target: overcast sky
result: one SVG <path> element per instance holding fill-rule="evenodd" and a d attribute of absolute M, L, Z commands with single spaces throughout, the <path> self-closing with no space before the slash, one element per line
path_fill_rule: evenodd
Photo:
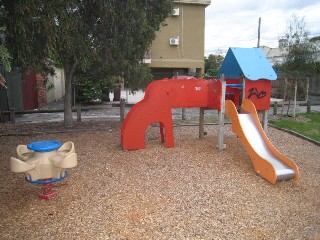
<path fill-rule="evenodd" d="M 277 47 L 279 39 L 287 29 L 287 24 L 293 14 L 297 15 L 299 18 L 303 17 L 306 24 L 306 28 L 310 33 L 310 37 L 316 36 L 320 35 L 320 0 L 267 0 L 263 1 L 251 0 L 211 0 L 211 4 L 206 9 L 205 44 L 205 54 L 208 55 L 212 53 L 216 54 L 220 52 L 225 53 L 229 47 L 256 47 L 258 39 L 258 25 L 259 17 L 261 17 L 261 27 L 260 46 Z"/>

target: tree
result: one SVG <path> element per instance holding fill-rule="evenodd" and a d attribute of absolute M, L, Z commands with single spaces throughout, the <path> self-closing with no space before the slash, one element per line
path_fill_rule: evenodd
<path fill-rule="evenodd" d="M 309 38 L 309 32 L 306 28 L 304 18 L 300 18 L 295 15 L 293 15 L 289 22 L 285 33 L 284 33 L 287 44 L 287 48 L 285 48 L 287 52 L 284 62 L 281 67 L 282 70 L 287 76 L 295 78 L 301 77 L 305 77 L 313 71 L 313 66 L 316 60 L 316 54 L 317 50 L 316 45 L 311 42 Z"/>
<path fill-rule="evenodd" d="M 7 48 L 2 44 L 0 44 L 0 66 L 3 67 L 4 70 L 10 72 L 11 70 L 11 64 L 10 60 L 11 58 Z"/>
<path fill-rule="evenodd" d="M 317 50 L 316 48 L 316 52 L 315 56 L 316 60 L 313 64 L 313 69 L 316 75 L 317 73 L 318 77 L 320 73 L 320 52 L 319 45 L 317 45 L 317 41 L 318 43 L 320 40 L 320 36 L 317 36 L 310 39 L 311 44 L 312 43 L 316 46 L 318 46 Z"/>
<path fill-rule="evenodd" d="M 208 78 L 212 78 L 216 76 L 223 62 L 224 58 L 222 55 L 217 55 L 211 54 L 207 57 L 205 57 L 205 77 Z"/>
<path fill-rule="evenodd" d="M 301 19 L 294 14 L 288 22 L 287 28 L 282 39 L 285 40 L 286 44 L 282 49 L 282 51 L 285 51 L 285 58 L 283 63 L 275 66 L 276 71 L 280 77 L 286 78 L 291 85 L 291 92 L 293 92 L 294 81 L 297 81 L 298 89 L 298 98 L 305 98 L 307 91 L 306 87 L 308 86 L 307 82 L 308 82 L 307 78 L 312 76 L 316 71 L 318 64 L 316 63 L 317 59 L 317 48 L 315 44 L 309 39 L 309 32 L 306 28 L 306 26 L 303 16 Z M 280 90 L 284 92 L 284 89 Z"/>
<path fill-rule="evenodd" d="M 73 126 L 71 103 L 72 80 L 76 69 L 87 70 L 93 62 L 97 63 L 96 68 L 108 71 L 109 75 L 131 75 L 138 72 L 139 63 L 155 36 L 155 32 L 160 28 L 161 24 L 172 10 L 172 0 L 160 0 L 156 1 L 144 0 L 128 0 L 124 1 L 114 0 L 98 0 L 94 1 L 84 0 L 30 0 L 26 1 L 8 0 L 0 0 L 1 10 L 3 14 L 0 24 L 6 27 L 6 44 L 13 58 L 15 65 L 20 67 L 24 70 L 33 69 L 45 72 L 48 58 L 55 56 L 61 61 L 66 75 L 64 107 L 64 118 L 66 127 Z M 130 79 L 127 79 L 130 86 Z"/>
<path fill-rule="evenodd" d="M 10 72 L 11 70 L 11 57 L 7 48 L 5 47 L 4 42 L 4 37 L 5 27 L 1 26 L 0 27 L 0 67 L 1 67 L 6 71 Z M 2 18 L 3 14 L 4 13 L 0 11 L 0 19 Z M 1 82 L 0 85 L 1 87 Z"/>

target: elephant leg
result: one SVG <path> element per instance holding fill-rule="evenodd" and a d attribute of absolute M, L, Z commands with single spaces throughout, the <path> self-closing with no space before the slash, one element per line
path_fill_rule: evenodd
<path fill-rule="evenodd" d="M 173 125 L 172 118 L 168 118 L 163 124 L 164 124 L 165 130 L 165 143 L 167 148 L 171 148 L 174 147 L 174 142 Z"/>

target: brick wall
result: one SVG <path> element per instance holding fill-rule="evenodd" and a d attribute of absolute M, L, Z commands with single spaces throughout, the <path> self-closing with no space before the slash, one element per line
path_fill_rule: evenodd
<path fill-rule="evenodd" d="M 37 83 L 37 87 L 38 99 L 39 107 L 43 106 L 48 103 L 47 102 L 46 88 L 44 84 L 44 77 L 42 75 L 38 74 L 36 76 Z"/>

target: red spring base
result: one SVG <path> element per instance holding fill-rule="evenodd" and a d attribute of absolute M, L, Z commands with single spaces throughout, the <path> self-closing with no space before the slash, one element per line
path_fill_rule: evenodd
<path fill-rule="evenodd" d="M 53 184 L 51 183 L 47 183 L 49 184 L 44 184 L 43 187 L 43 192 L 38 195 L 38 197 L 42 199 L 49 200 L 53 198 L 58 195 L 58 192 L 55 190 L 53 190 Z"/>

